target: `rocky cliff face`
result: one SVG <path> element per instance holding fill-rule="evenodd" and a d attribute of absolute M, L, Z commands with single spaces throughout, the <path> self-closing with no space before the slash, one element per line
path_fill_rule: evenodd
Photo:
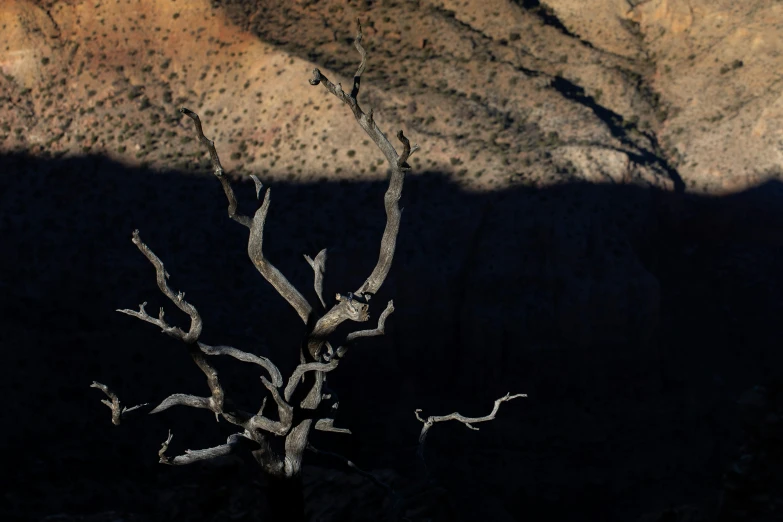
<path fill-rule="evenodd" d="M 602 2 L 596 5 L 568 1 L 495 1 L 305 2 L 225 1 L 165 2 L 146 0 L 92 2 L 12 0 L 3 3 L 0 66 L 3 73 L 2 150 L 25 150 L 37 154 L 106 154 L 129 163 L 184 167 L 197 164 L 202 152 L 180 141 L 190 135 L 174 109 L 184 103 L 201 112 L 222 147 L 228 167 L 239 173 L 258 171 L 302 181 L 318 176 L 341 179 L 357 175 L 370 176 L 376 155 L 347 115 L 320 112 L 334 102 L 305 82 L 316 65 L 336 79 L 349 80 L 359 58 L 350 47 L 357 17 L 362 19 L 371 56 L 364 100 L 390 128 L 405 127 L 422 142 L 418 168 L 452 173 L 457 181 L 480 191 L 520 184 L 541 186 L 576 179 L 594 182 L 641 183 L 670 189 L 680 183 L 693 192 L 724 193 L 755 185 L 781 163 L 781 56 L 779 35 L 783 6 L 766 2 Z M 353 148 L 331 142 L 328 135 L 343 135 Z"/>
<path fill-rule="evenodd" d="M 779 71 L 783 65 L 780 34 L 783 22 L 783 5 L 763 1 L 742 3 L 691 0 L 686 2 L 668 1 L 601 2 L 595 5 L 565 0 L 554 0 L 548 3 L 567 28 L 584 41 L 609 52 L 632 58 L 649 66 L 645 80 L 656 96 L 664 113 L 656 134 L 667 156 L 686 182 L 690 190 L 709 193 L 732 191 L 753 185 L 765 178 L 783 162 L 783 85 Z"/>

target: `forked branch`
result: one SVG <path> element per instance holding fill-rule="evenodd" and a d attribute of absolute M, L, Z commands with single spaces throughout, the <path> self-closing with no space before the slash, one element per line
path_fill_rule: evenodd
<path fill-rule="evenodd" d="M 139 231 L 133 230 L 132 241 L 137 247 L 153 265 L 156 271 L 156 279 L 159 289 L 181 310 L 191 317 L 191 323 L 188 333 L 177 327 L 169 326 L 164 320 L 164 313 L 161 307 L 158 319 L 151 318 L 144 309 L 146 302 L 141 305 L 139 312 L 126 309 L 116 310 L 122 313 L 133 316 L 161 327 L 164 333 L 180 339 L 188 344 L 196 342 L 201 332 L 203 323 L 196 309 L 185 300 L 183 291 L 175 294 L 168 285 L 167 280 L 169 275 L 160 259 L 141 241 Z"/>
<path fill-rule="evenodd" d="M 144 403 L 130 408 L 125 407 L 121 407 L 119 399 L 115 393 L 109 389 L 106 385 L 93 381 L 90 387 L 99 389 L 105 393 L 109 398 L 109 400 L 103 399 L 100 401 L 112 410 L 112 423 L 115 425 L 120 425 L 122 418 L 125 414 L 141 408 L 148 405 L 148 403 Z"/>
<path fill-rule="evenodd" d="M 373 118 L 373 110 L 366 114 L 359 105 L 358 99 L 361 77 L 366 67 L 366 52 L 361 44 L 362 38 L 361 24 L 357 19 L 357 35 L 354 43 L 362 58 L 353 80 L 353 87 L 350 93 L 345 93 L 340 84 L 335 85 L 317 68 L 313 70 L 313 77 L 310 81 L 311 85 L 323 84 L 326 89 L 350 107 L 358 123 L 378 147 L 386 158 L 391 170 L 390 183 L 384 198 L 387 221 L 382 238 L 378 262 L 370 275 L 355 293 L 360 296 L 375 295 L 386 279 L 391 266 L 396 246 L 396 240 L 400 225 L 401 211 L 398 204 L 402 191 L 405 171 L 411 169 L 407 164 L 408 157 L 419 147 L 412 146 L 400 130 L 397 135 L 403 146 L 403 155 L 399 155 L 386 136 L 377 125 Z"/>
<path fill-rule="evenodd" d="M 229 181 L 226 177 L 213 142 L 204 135 L 200 119 L 196 113 L 184 107 L 179 111 L 193 120 L 199 141 L 206 146 L 209 152 L 215 176 L 219 179 L 229 202 L 228 213 L 231 218 L 251 230 L 248 246 L 248 254 L 259 272 L 295 309 L 305 324 L 309 324 L 312 307 L 299 292 L 274 265 L 267 260 L 263 253 L 263 234 L 265 222 L 270 202 L 270 193 L 269 189 L 265 192 L 263 204 L 255 213 L 252 219 L 237 212 L 238 204 L 232 188 Z M 257 197 L 261 189 L 261 181 L 254 177 Z"/>

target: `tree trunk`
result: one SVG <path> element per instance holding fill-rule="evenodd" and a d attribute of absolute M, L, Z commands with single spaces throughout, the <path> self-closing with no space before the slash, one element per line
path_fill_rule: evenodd
<path fill-rule="evenodd" d="M 269 507 L 269 522 L 305 522 L 304 510 L 303 487 L 301 474 L 298 474 L 293 477 L 284 477 L 284 478 L 267 475 L 267 495 Z"/>

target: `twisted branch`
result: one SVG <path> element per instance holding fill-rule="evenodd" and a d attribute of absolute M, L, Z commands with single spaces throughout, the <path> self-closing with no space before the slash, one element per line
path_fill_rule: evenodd
<path fill-rule="evenodd" d="M 141 241 L 139 231 L 134 229 L 132 236 L 132 241 L 154 266 L 156 271 L 156 279 L 159 289 L 181 310 L 191 317 L 191 323 L 188 333 L 177 327 L 172 327 L 165 323 L 163 308 L 160 309 L 158 319 L 153 318 L 146 314 L 144 308 L 146 302 L 140 305 L 140 312 L 126 309 L 117 309 L 118 312 L 133 316 L 161 327 L 164 333 L 181 340 L 188 344 L 196 342 L 202 330 L 202 321 L 196 309 L 185 300 L 183 292 L 174 293 L 166 282 L 169 276 L 161 260 Z"/>
<path fill-rule="evenodd" d="M 283 386 L 283 379 L 278 368 L 267 358 L 239 350 L 235 348 L 227 346 L 220 346 L 214 347 L 198 342 L 198 345 L 202 352 L 208 355 L 226 355 L 241 361 L 258 365 L 262 367 L 268 371 L 272 379 L 272 384 L 277 387 Z"/>
<path fill-rule="evenodd" d="M 194 122 L 198 138 L 201 143 L 206 146 L 209 152 L 214 174 L 220 181 L 229 203 L 228 212 L 229 217 L 244 226 L 250 228 L 251 219 L 247 216 L 238 213 L 238 204 L 232 188 L 229 181 L 226 177 L 213 142 L 204 135 L 201 122 L 199 116 L 194 112 L 182 106 L 179 110 L 179 112 L 191 118 Z"/>
<path fill-rule="evenodd" d="M 176 456 L 172 458 L 165 455 L 173 438 L 173 434 L 169 431 L 167 439 L 163 442 L 158 454 L 160 463 L 171 465 L 187 465 L 199 461 L 208 460 L 222 456 L 239 453 L 240 450 L 251 451 L 258 449 L 259 445 L 242 434 L 233 434 L 228 437 L 226 444 L 220 445 L 215 447 L 198 450 L 186 450 L 184 455 Z"/>
<path fill-rule="evenodd" d="M 423 458 L 424 444 L 428 431 L 435 423 L 440 422 L 455 420 L 464 424 L 470 429 L 475 430 L 480 429 L 471 425 L 474 423 L 485 422 L 494 419 L 501 402 L 505 402 L 520 397 L 527 397 L 527 394 L 519 394 L 511 395 L 508 393 L 504 396 L 495 400 L 493 409 L 490 414 L 483 417 L 473 417 L 475 418 L 466 417 L 456 412 L 445 416 L 430 416 L 425 420 L 419 414 L 422 410 L 417 408 L 415 411 L 416 418 L 423 423 L 423 427 L 419 437 L 419 446 L 418 453 Z"/>
<path fill-rule="evenodd" d="M 312 307 L 302 295 L 272 263 L 268 261 L 263 252 L 263 240 L 264 228 L 271 199 L 271 190 L 267 189 L 261 206 L 254 215 L 251 225 L 247 252 L 254 265 L 261 274 L 275 289 L 296 311 L 305 324 L 311 324 Z"/>

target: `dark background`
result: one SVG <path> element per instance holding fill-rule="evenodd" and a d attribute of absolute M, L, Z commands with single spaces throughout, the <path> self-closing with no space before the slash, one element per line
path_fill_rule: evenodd
<path fill-rule="evenodd" d="M 727 198 L 704 198 L 655 192 L 641 187 L 578 184 L 480 194 L 463 192 L 437 172 L 409 174 L 401 203 L 405 207 L 394 266 L 372 309 L 374 322 L 389 298 L 396 303 L 385 337 L 363 341 L 328 379 L 340 396 L 339 426 L 351 428 L 353 435 L 313 434 L 314 445 L 340 453 L 392 485 L 406 503 L 411 520 L 779 520 L 781 515 L 780 388 L 781 240 L 783 190 L 776 182 Z M 221 444 L 233 430 L 201 410 L 174 409 L 153 417 L 135 416 L 115 428 L 92 380 L 110 385 L 126 405 L 159 401 L 174 392 L 208 394 L 206 383 L 182 346 L 151 325 L 114 311 L 147 302 L 151 314 L 163 305 L 170 322 L 186 327 L 188 320 L 156 289 L 154 269 L 130 241 L 133 228 L 166 265 L 173 290 L 182 290 L 204 318 L 203 342 L 228 345 L 270 357 L 286 374 L 296 362 L 303 327 L 295 313 L 256 272 L 246 255 L 247 230 L 227 218 L 225 195 L 212 175 L 134 169 L 100 158 L 45 159 L 10 154 L 0 158 L 0 344 L 6 370 L 2 382 L 2 517 L 6 520 L 243 520 L 265 513 L 264 479 L 253 465 L 232 460 L 177 468 L 157 464 L 157 451 L 170 428 L 175 435 L 170 454 Z M 384 223 L 383 184 L 322 183 L 304 186 L 274 183 L 265 241 L 266 256 L 315 304 L 311 270 L 302 256 L 329 247 L 325 296 L 356 289 L 373 268 Z M 323 520 L 383 520 L 391 510 L 387 493 L 334 459 L 307 454 L 305 477 L 309 516 Z M 496 420 L 472 431 L 457 423 L 435 425 L 427 438 L 426 469 L 414 456 L 420 424 L 412 413 L 482 415 L 506 392 L 530 395 L 502 405 Z M 264 397 L 258 370 L 216 358 L 226 391 L 251 410 Z M 243 214 L 256 209 L 252 182 L 234 183 Z M 584 282 L 609 281 L 619 290 L 614 297 L 582 291 Z"/>

